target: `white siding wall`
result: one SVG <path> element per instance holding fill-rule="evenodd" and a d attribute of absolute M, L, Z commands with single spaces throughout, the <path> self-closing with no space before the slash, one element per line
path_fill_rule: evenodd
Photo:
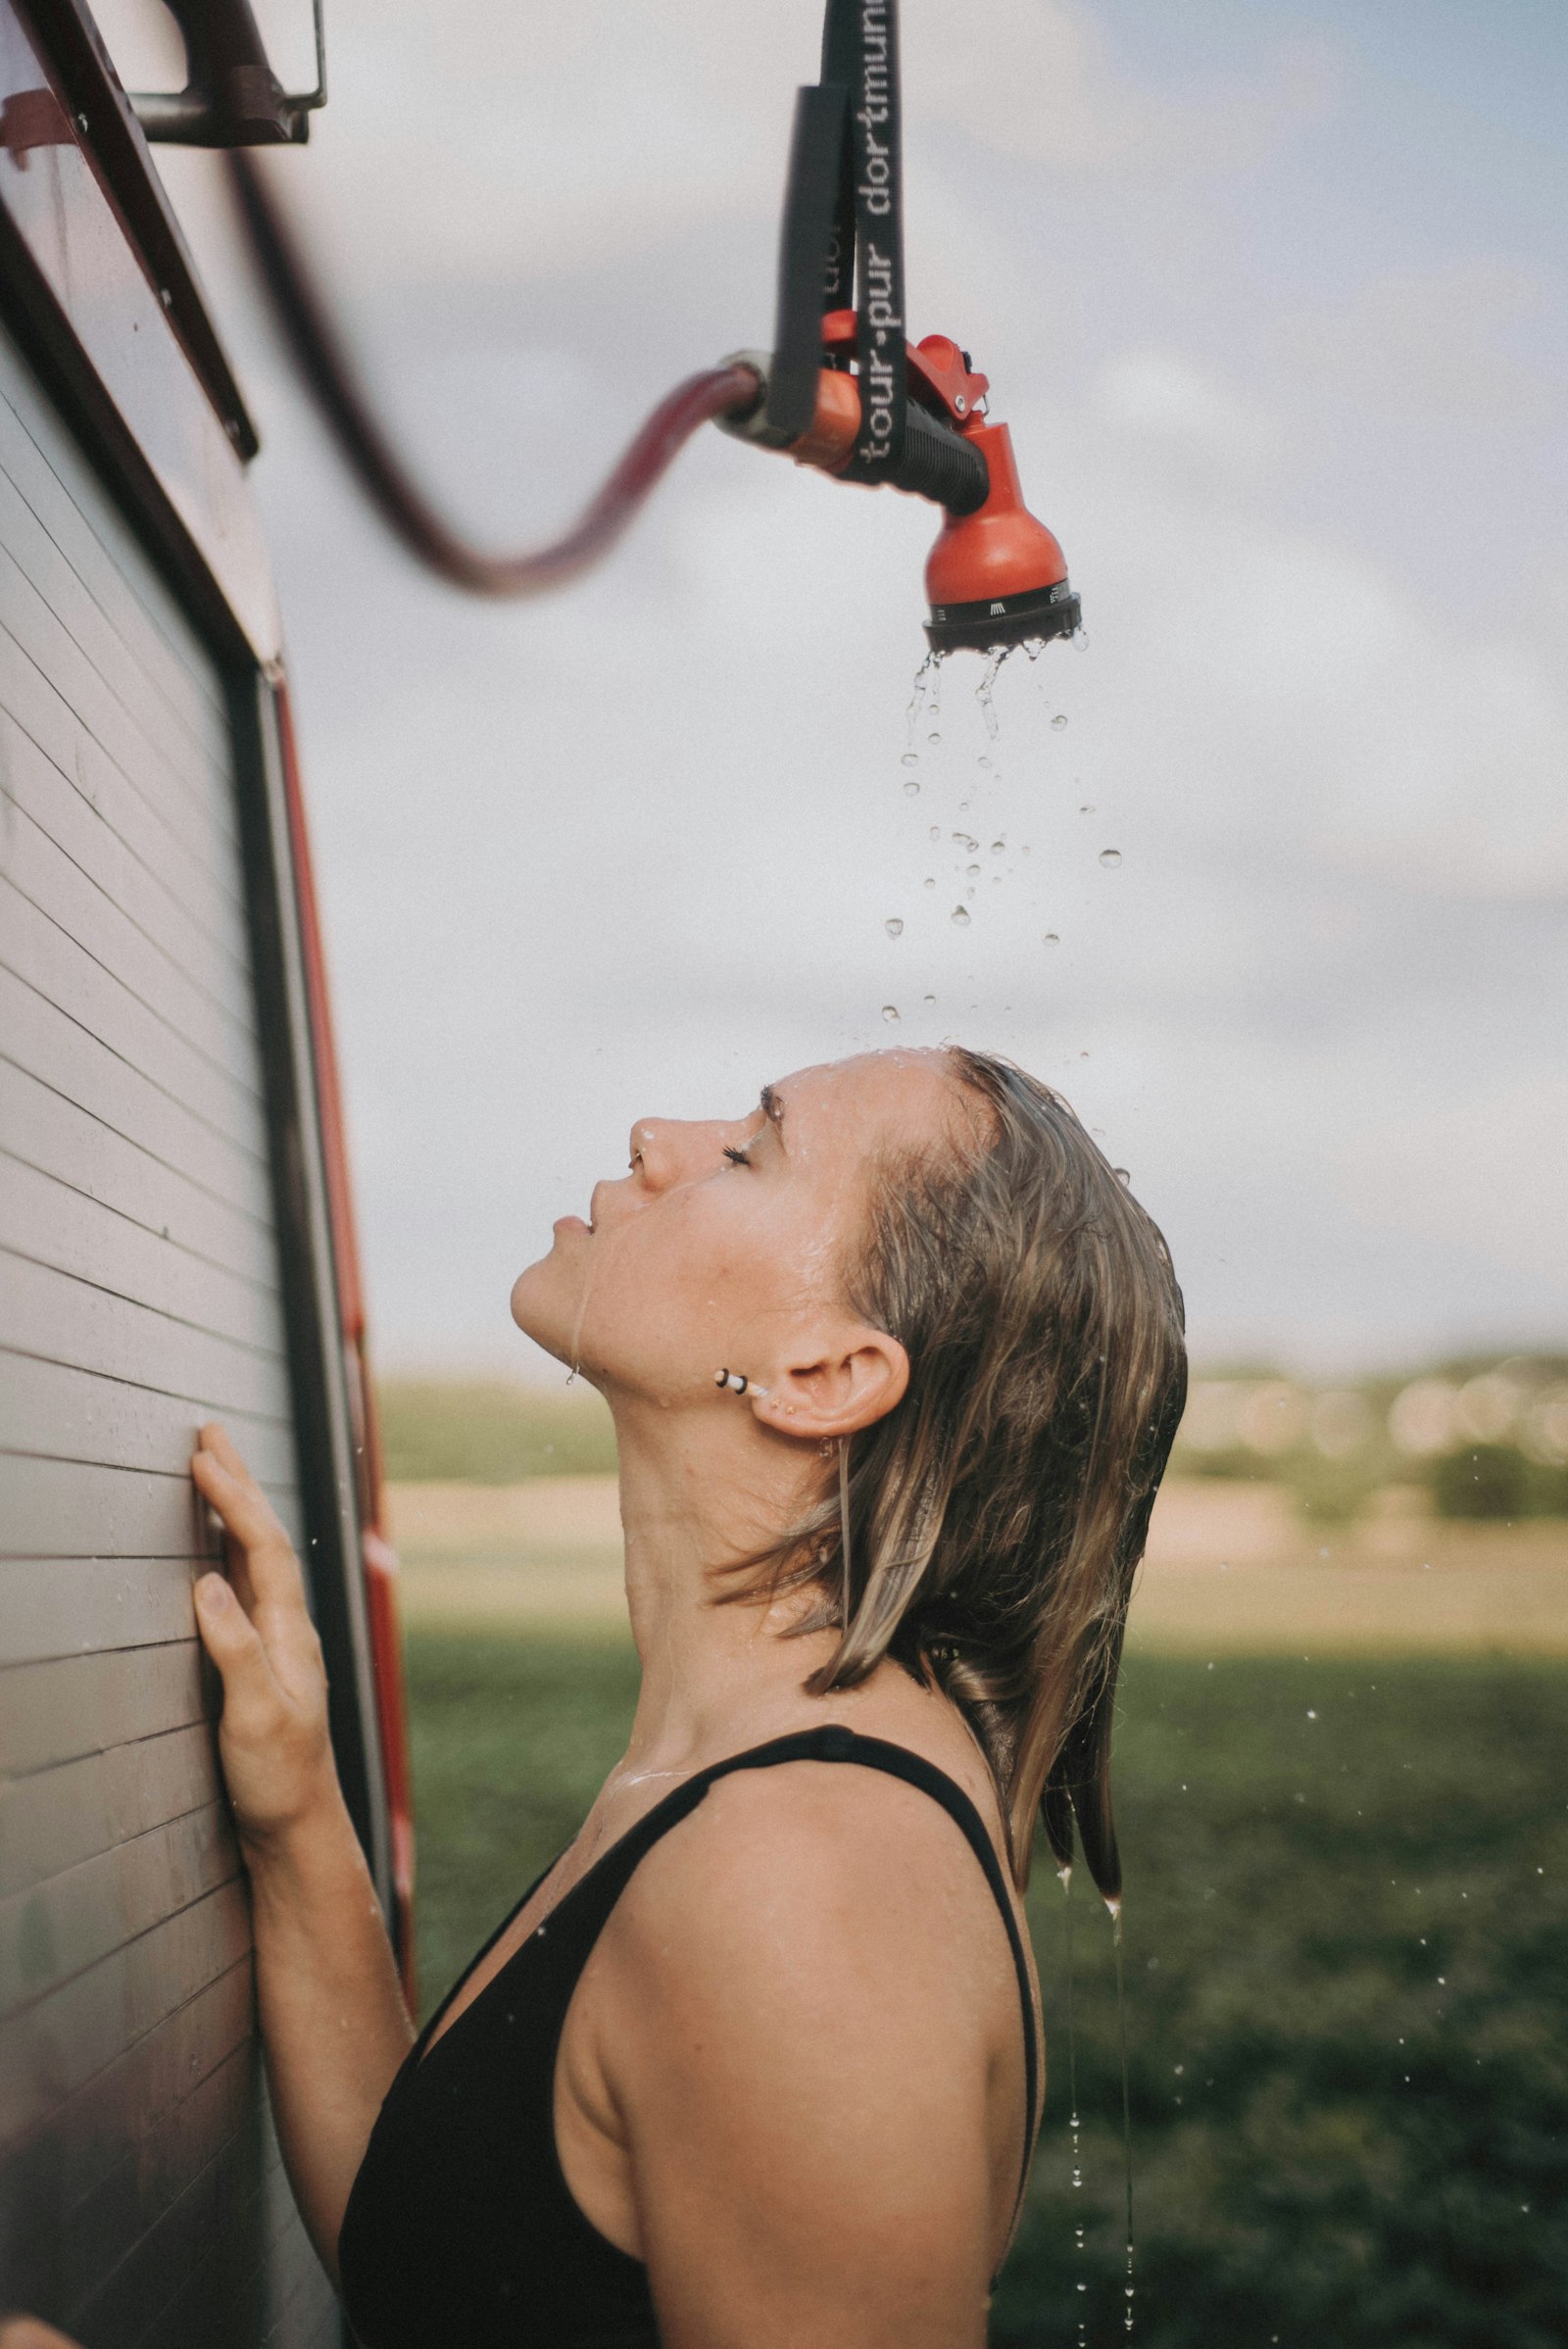
<path fill-rule="evenodd" d="M 205 1549 L 185 1467 L 197 1424 L 220 1414 L 298 1534 L 297 1473 L 228 718 L 216 669 L 67 438 L 13 345 L 0 336 L 0 2305 L 40 2306 L 98 2349 L 305 2347 L 336 2337 L 335 2304 L 295 2218 L 268 2115 L 254 2039 L 247 1901 L 220 1792 L 189 1592 Z"/>

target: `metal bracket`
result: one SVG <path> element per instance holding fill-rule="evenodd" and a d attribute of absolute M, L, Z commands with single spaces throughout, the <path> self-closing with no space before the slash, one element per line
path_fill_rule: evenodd
<path fill-rule="evenodd" d="M 304 93 L 286 93 L 273 75 L 248 0 L 166 0 L 184 36 L 190 80 L 180 92 L 131 94 L 128 101 L 148 142 L 217 148 L 307 142 L 310 114 L 327 102 L 323 0 L 313 0 L 317 87 Z"/>

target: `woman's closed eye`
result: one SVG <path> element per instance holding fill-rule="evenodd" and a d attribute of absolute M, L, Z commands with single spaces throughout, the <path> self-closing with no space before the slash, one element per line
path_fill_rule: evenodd
<path fill-rule="evenodd" d="M 751 1167 L 752 1161 L 746 1150 L 724 1145 L 722 1156 L 732 1165 Z"/>

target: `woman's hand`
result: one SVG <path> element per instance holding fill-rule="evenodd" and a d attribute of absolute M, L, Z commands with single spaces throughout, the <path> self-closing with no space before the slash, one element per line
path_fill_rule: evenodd
<path fill-rule="evenodd" d="M 32 2317 L 20 2315 L 0 2319 L 0 2349 L 79 2349 L 79 2345 L 54 2327 Z"/>
<path fill-rule="evenodd" d="M 229 1580 L 215 1571 L 201 1576 L 194 1590 L 199 1634 L 224 1684 L 219 1750 L 241 1841 L 259 1848 L 339 1797 L 328 1730 L 326 1680 L 320 1642 L 307 1606 L 302 1572 L 283 1528 L 221 1425 L 210 1423 L 201 1428 L 191 1469 L 196 1487 L 221 1520 L 228 1538 Z"/>

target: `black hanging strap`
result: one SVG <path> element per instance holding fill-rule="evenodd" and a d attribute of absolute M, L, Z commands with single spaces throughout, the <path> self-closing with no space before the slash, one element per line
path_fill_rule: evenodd
<path fill-rule="evenodd" d="M 849 118 L 849 99 L 858 74 L 858 29 L 855 8 L 839 6 L 828 0 L 823 25 L 821 83 L 841 87 L 846 95 L 843 143 L 834 165 L 833 213 L 822 276 L 821 305 L 823 312 L 853 308 L 857 228 L 854 173 Z"/>
<path fill-rule="evenodd" d="M 857 297 L 857 348 L 862 416 L 860 428 L 846 477 L 870 481 L 893 479 L 905 455 L 906 401 L 897 0 L 827 0 L 821 83 L 798 95 L 780 259 L 778 318 L 766 421 L 782 433 L 803 433 L 814 413 L 816 374 L 823 364 L 820 325 L 825 311 L 847 309 Z"/>
<path fill-rule="evenodd" d="M 849 88 L 826 80 L 819 86 L 802 87 L 797 97 L 781 241 L 773 363 L 770 372 L 766 414 L 769 426 L 794 439 L 808 428 L 815 410 L 818 374 L 823 364 L 821 322 L 825 308 L 849 307 L 850 295 L 824 303 L 824 254 L 830 279 L 841 266 L 846 277 L 853 275 L 853 235 L 840 260 L 838 214 L 844 184 Z"/>
<path fill-rule="evenodd" d="M 906 394 L 905 291 L 902 220 L 901 136 L 897 0 L 829 0 L 829 18 L 851 21 L 843 35 L 830 28 L 829 39 L 856 42 L 850 104 L 857 258 L 858 357 L 862 417 L 849 477 L 872 480 L 892 478 L 904 456 Z"/>

